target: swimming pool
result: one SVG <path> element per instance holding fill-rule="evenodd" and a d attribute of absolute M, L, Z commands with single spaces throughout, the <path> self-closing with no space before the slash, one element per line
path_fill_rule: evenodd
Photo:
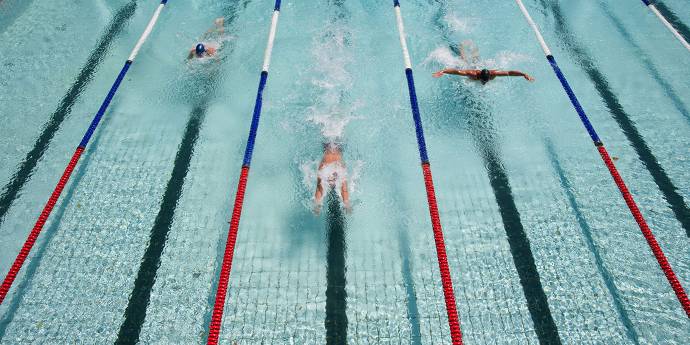
<path fill-rule="evenodd" d="M 690 336 L 690 324 L 514 1 L 418 0 L 401 3 L 463 335 L 466 344 L 527 343 L 683 344 Z M 327 0 L 283 3 L 239 232 L 220 339 L 225 344 L 451 343 L 448 327 L 392 3 L 385 1 Z M 205 343 L 274 1 L 171 1 L 129 72 L 0 311 L 1 343 L 131 343 L 135 333 L 141 343 Z M 639 1 L 583 1 L 527 0 L 526 4 L 615 161 L 683 286 L 690 286 L 690 247 L 686 214 L 689 204 L 690 90 L 688 53 Z M 7 272 L 73 150 L 159 1 L 130 0 L 57 2 L 4 0 L 0 5 L 0 62 L 7 73 L 0 74 L 0 179 L 2 198 L 12 191 L 17 195 L 0 206 L 0 270 Z M 337 137 L 343 143 L 354 207 L 350 216 L 327 202 L 318 218 L 311 213 L 316 168 L 324 142 Z M 535 84 L 512 78 L 481 87 L 457 78 L 432 79 L 431 72 L 457 62 L 452 49 L 469 38 L 480 48 L 483 67 L 521 69 L 536 77 Z M 220 16 L 226 17 L 226 38 L 219 62 L 186 63 L 184 58 L 199 36 Z M 684 0 L 662 1 L 683 23 L 690 23 Z M 135 282 L 141 270 L 152 270 L 155 282 Z"/>

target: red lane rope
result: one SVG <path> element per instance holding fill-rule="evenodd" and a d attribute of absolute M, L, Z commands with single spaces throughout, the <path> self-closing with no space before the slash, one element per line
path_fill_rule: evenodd
<path fill-rule="evenodd" d="M 621 176 L 617 170 L 604 146 L 598 146 L 598 150 L 608 169 L 613 178 L 634 218 L 638 224 L 643 234 L 655 257 L 671 286 L 688 317 L 690 318 L 690 301 L 688 297 L 656 239 L 651 230 L 648 226 L 638 207 Z"/>
<path fill-rule="evenodd" d="M 212 345 L 218 344 L 228 285 L 233 259 L 239 225 L 247 183 L 249 168 L 248 166 L 243 166 L 241 172 L 238 184 L 226 246 L 223 259 L 213 312 L 209 329 L 209 334 L 207 344 Z"/>
<path fill-rule="evenodd" d="M 77 148 L 47 203 L 44 207 L 38 219 L 19 253 L 4 280 L 0 289 L 0 305 L 3 302 L 10 288 L 17 276 L 24 262 L 28 256 L 49 217 L 52 210 L 56 204 L 76 165 L 85 148 L 81 147 Z"/>
<path fill-rule="evenodd" d="M 428 202 L 437 254 L 445 301 L 447 314 L 451 333 L 451 337 L 453 345 L 462 345 L 462 336 L 453 288 L 444 239 L 435 193 L 432 175 L 429 163 L 423 163 L 422 166 Z"/>

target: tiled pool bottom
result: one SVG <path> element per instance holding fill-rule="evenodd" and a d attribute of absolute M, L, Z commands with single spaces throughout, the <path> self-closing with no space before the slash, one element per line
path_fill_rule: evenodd
<path fill-rule="evenodd" d="M 523 21 L 513 3 L 479 1 L 429 2 L 404 2 L 419 93 L 464 338 L 467 344 L 536 344 L 554 324 L 563 344 L 682 344 L 690 335 L 690 326 L 597 155 Z M 436 344 L 451 343 L 419 166 L 394 20 L 389 3 L 346 1 L 286 2 L 262 122 L 233 268 L 221 337 L 223 344 L 341 344 Z M 118 98 L 82 161 L 7 303 L 0 307 L 0 343 L 114 343 L 118 337 L 150 234 L 164 208 L 163 202 L 190 119 L 204 102 L 205 114 L 175 209 L 140 336 L 140 343 L 204 343 L 239 169 L 246 138 L 271 4 L 251 0 L 238 16 L 232 51 L 219 67 L 221 76 L 212 98 L 200 98 L 183 60 L 189 41 L 185 37 L 205 30 L 215 17 L 225 14 L 215 1 L 174 3 Z M 681 280 L 688 286 L 688 239 L 636 149 L 579 63 L 594 60 L 607 77 L 610 88 L 681 194 L 687 196 L 685 161 L 687 125 L 676 105 L 644 70 L 645 62 L 657 66 L 677 94 L 684 95 L 683 64 L 672 49 L 651 49 L 669 34 L 647 22 L 645 35 L 621 38 L 598 7 L 600 3 L 560 3 L 573 35 L 591 52 L 584 61 L 572 56 L 552 20 L 552 7 L 534 13 L 597 125 Z M 71 151 L 153 9 L 140 4 L 128 31 L 118 40 L 56 137 L 0 229 L 3 268 L 13 259 Z M 314 180 L 305 182 L 300 166 L 320 157 L 321 132 L 311 120 L 315 107 L 355 113 L 347 128 L 347 160 L 353 166 L 362 161 L 362 176 L 357 182 L 354 211 L 340 226 L 327 209 L 319 218 L 309 212 Z M 506 67 L 531 71 L 538 81 L 510 80 L 480 89 L 454 79 L 433 80 L 429 74 L 438 67 L 431 53 L 472 37 L 488 59 L 507 57 Z M 33 142 L 29 127 L 38 129 L 49 112 L 36 109 L 32 124 L 18 132 L 2 125 L 2 136 L 18 144 L 7 162 L 19 161 Z M 605 2 L 631 33 L 646 17 L 615 2 Z M 328 75 L 318 64 L 325 60 L 344 63 Z M 509 239 L 523 229 L 529 248 Z M 342 91 L 332 92 L 322 81 L 337 81 Z M 645 84 L 643 95 L 625 85 Z M 482 9 L 492 7 L 497 16 L 487 17 Z M 530 259 L 540 279 L 531 274 Z M 13 165 L 0 173 L 11 176 Z"/>

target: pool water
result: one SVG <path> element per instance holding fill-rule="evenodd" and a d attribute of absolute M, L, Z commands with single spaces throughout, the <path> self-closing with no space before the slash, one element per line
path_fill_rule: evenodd
<path fill-rule="evenodd" d="M 689 322 L 514 1 L 413 0 L 401 2 L 463 335 L 466 344 L 686 344 L 690 336 Z M 239 231 L 220 340 L 221 344 L 450 344 L 450 337 L 392 2 L 364 0 L 284 1 Z M 0 309 L 0 344 L 110 343 L 205 343 L 273 7 L 272 0 L 170 0 L 98 129 L 24 267 Z M 690 119 L 690 55 L 638 0 L 585 1 L 528 0 L 524 1 L 623 176 L 683 286 L 690 287 Z M 154 11 L 157 1 L 109 0 L 59 2 L 44 0 L 0 1 L 0 242 L 0 271 L 7 272 L 92 117 Z M 324 142 L 342 142 L 354 211 L 342 211 L 334 195 L 327 196 L 320 216 L 312 213 L 317 167 Z M 456 77 L 432 78 L 431 73 L 446 66 L 460 67 L 456 52 L 460 41 L 473 40 L 480 52 L 479 67 L 523 70 L 536 78 L 534 84 L 517 77 L 482 86 Z M 218 16 L 227 18 L 219 59 L 187 62 L 185 56 Z M 662 1 L 683 23 L 690 23 L 685 0 Z M 140 270 L 152 270 L 155 279 L 147 284 L 136 280 Z"/>

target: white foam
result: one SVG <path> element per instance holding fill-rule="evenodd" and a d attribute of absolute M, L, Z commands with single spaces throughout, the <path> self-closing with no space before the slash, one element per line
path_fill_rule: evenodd
<path fill-rule="evenodd" d="M 347 183 L 351 204 L 356 203 L 358 192 L 358 183 L 362 173 L 364 165 L 364 161 L 358 160 L 352 161 L 351 164 L 344 167 L 331 165 L 333 167 L 327 167 L 319 173 L 318 168 L 320 160 L 311 160 L 300 163 L 300 170 L 302 174 L 302 183 L 306 190 L 310 192 L 309 202 L 303 203 L 306 208 L 313 209 L 314 200 L 314 193 L 316 189 L 317 176 L 321 175 L 323 191 L 328 192 L 331 188 L 326 181 L 328 176 L 334 171 L 344 178 Z M 336 184 L 335 190 L 340 197 L 342 197 L 340 188 L 342 180 Z"/>
<path fill-rule="evenodd" d="M 500 51 L 493 58 L 482 61 L 487 67 L 501 69 L 514 69 L 516 65 L 525 62 L 530 61 L 533 59 L 527 55 L 519 53 L 508 51 Z"/>
<path fill-rule="evenodd" d="M 451 12 L 444 15 L 443 19 L 447 24 L 450 29 L 454 32 L 458 32 L 464 34 L 468 34 L 472 31 L 474 26 L 476 26 L 475 20 L 471 18 L 463 17 L 458 17 L 455 13 Z"/>
<path fill-rule="evenodd" d="M 352 76 L 348 70 L 348 66 L 352 60 L 351 48 L 348 44 L 348 30 L 340 24 L 334 24 L 325 34 L 315 38 L 312 50 L 314 61 L 313 73 L 315 77 L 310 81 L 318 90 L 312 105 L 308 109 L 307 120 L 319 126 L 325 141 L 335 141 L 342 138 L 347 124 L 352 120 L 358 118 L 354 113 L 358 105 L 348 101 L 347 96 L 353 85 Z"/>
<path fill-rule="evenodd" d="M 530 56 L 524 54 L 507 51 L 499 51 L 494 57 L 485 59 L 480 59 L 476 64 L 470 65 L 453 52 L 446 46 L 440 46 L 431 52 L 425 59 L 423 63 L 425 64 L 434 63 L 445 67 L 456 68 L 466 68 L 479 69 L 483 68 L 494 69 L 511 69 L 515 67 L 515 65 L 533 60 Z"/>
<path fill-rule="evenodd" d="M 434 50 L 427 56 L 423 62 L 425 65 L 431 62 L 435 62 L 441 65 L 446 67 L 459 68 L 463 68 L 467 67 L 467 63 L 464 61 L 446 46 L 440 46 Z"/>

